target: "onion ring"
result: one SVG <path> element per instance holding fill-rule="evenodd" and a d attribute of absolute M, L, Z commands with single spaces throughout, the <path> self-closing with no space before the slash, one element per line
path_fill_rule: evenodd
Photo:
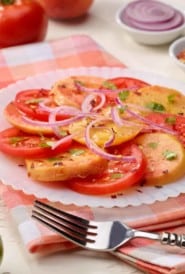
<path fill-rule="evenodd" d="M 95 124 L 100 122 L 103 121 L 108 120 L 106 119 L 98 119 L 93 121 L 87 125 L 85 132 L 85 139 L 87 147 L 93 152 L 98 155 L 104 158 L 109 160 L 120 161 L 132 161 L 136 159 L 132 156 L 128 156 L 118 155 L 111 154 L 107 152 L 106 151 L 95 144 L 90 136 L 90 132 L 91 128 L 95 126 Z"/>
<path fill-rule="evenodd" d="M 129 26 L 140 30 L 153 31 L 162 31 L 171 30 L 180 26 L 185 22 L 184 15 L 179 11 L 171 6 L 161 2 L 152 0 L 148 1 L 149 0 L 136 0 L 126 5 L 126 6 L 122 11 L 120 15 L 120 18 L 122 22 Z"/>

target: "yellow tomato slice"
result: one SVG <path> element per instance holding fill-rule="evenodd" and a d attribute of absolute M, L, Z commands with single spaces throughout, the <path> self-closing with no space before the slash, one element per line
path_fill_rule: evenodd
<path fill-rule="evenodd" d="M 66 105 L 73 106 L 79 108 L 81 107 L 81 104 L 87 94 L 86 92 L 80 91 L 76 88 L 75 83 L 75 81 L 81 82 L 82 85 L 86 87 L 95 88 L 97 89 L 100 88 L 105 79 L 99 77 L 89 76 L 72 76 L 68 78 L 66 78 L 56 82 L 53 86 L 51 90 L 51 94 L 53 95 L 55 103 L 58 105 Z"/>
<path fill-rule="evenodd" d="M 110 121 L 106 121 L 92 128 L 90 134 L 92 139 L 97 145 L 102 146 L 111 139 L 112 134 L 114 134 L 114 139 L 111 145 L 118 145 L 124 142 L 128 141 L 132 139 L 136 136 L 138 135 L 142 128 L 142 125 L 130 126 L 119 126 L 114 123 L 114 122 Z M 82 144 L 85 144 L 85 130 L 87 126 L 90 121 L 91 120 L 87 118 L 83 118 L 83 119 L 74 123 L 69 126 L 69 132 L 74 136 L 74 140 Z"/>
<path fill-rule="evenodd" d="M 156 103 L 163 107 L 163 111 L 166 112 L 173 114 L 178 114 L 180 113 L 185 114 L 185 96 L 178 91 L 174 89 L 169 88 L 155 85 L 156 86 L 148 86 L 140 89 L 136 92 L 130 92 L 128 97 L 125 99 L 124 103 L 132 103 L 132 104 L 150 108 L 154 102 L 154 104 Z"/>

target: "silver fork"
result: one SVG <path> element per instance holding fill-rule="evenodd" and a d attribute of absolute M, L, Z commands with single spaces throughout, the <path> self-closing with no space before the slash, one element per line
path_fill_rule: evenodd
<path fill-rule="evenodd" d="M 63 211 L 42 202 L 36 200 L 32 212 L 32 217 L 64 237 L 75 244 L 84 248 L 99 251 L 111 251 L 115 250 L 132 239 L 140 237 L 159 241 L 161 244 L 165 244 L 185 248 L 185 234 L 179 235 L 172 233 L 167 232 L 159 233 L 151 233 L 133 229 L 124 224 L 119 221 L 104 221 L 100 222 L 94 221 L 90 221 Z"/>

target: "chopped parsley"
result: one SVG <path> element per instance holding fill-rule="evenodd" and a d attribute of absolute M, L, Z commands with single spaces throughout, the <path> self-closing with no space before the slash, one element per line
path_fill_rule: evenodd
<path fill-rule="evenodd" d="M 53 146 L 54 142 L 52 141 L 43 141 L 45 142 L 41 142 L 40 145 L 41 148 L 48 148 Z"/>
<path fill-rule="evenodd" d="M 27 100 L 26 99 L 25 104 L 38 104 L 44 100 L 41 98 L 34 98 L 32 99 Z"/>
<path fill-rule="evenodd" d="M 64 137 L 68 135 L 67 131 L 63 130 L 61 130 L 60 133 L 61 136 Z"/>
<path fill-rule="evenodd" d="M 4 5 L 7 5 L 14 4 L 15 0 L 1 0 L 1 2 L 0 3 Z"/>
<path fill-rule="evenodd" d="M 129 90 L 125 90 L 120 92 L 119 91 L 118 97 L 119 95 L 119 99 L 122 101 L 125 101 L 129 95 L 130 93 L 130 91 Z"/>
<path fill-rule="evenodd" d="M 111 82 L 107 81 L 106 81 L 104 82 L 103 82 L 102 86 L 105 88 L 107 88 L 111 90 L 116 90 L 117 88 L 115 84 Z"/>
<path fill-rule="evenodd" d="M 84 86 L 84 83 L 79 80 L 76 80 L 75 78 L 74 83 L 74 84 L 78 84 L 82 86 Z"/>
<path fill-rule="evenodd" d="M 119 110 L 119 114 L 123 114 L 125 111 L 126 107 L 122 106 L 118 108 Z"/>
<path fill-rule="evenodd" d="M 170 161 L 176 159 L 177 157 L 177 153 L 169 150 L 167 150 L 163 152 L 163 157 L 164 155 L 165 159 Z"/>
<path fill-rule="evenodd" d="M 21 137 L 12 137 L 9 139 L 11 144 L 15 144 L 16 146 L 17 143 L 21 142 L 27 138 L 23 137 L 19 136 Z"/>
<path fill-rule="evenodd" d="M 85 153 L 85 150 L 81 149 L 70 149 L 69 152 L 72 156 L 73 155 L 77 156 L 81 155 Z"/>
<path fill-rule="evenodd" d="M 176 94 L 170 94 L 167 98 L 169 103 L 173 103 L 171 104 L 175 103 L 175 100 Z"/>
<path fill-rule="evenodd" d="M 153 149 L 156 149 L 158 145 L 159 144 L 155 142 L 152 142 L 148 143 L 148 146 Z"/>
<path fill-rule="evenodd" d="M 176 122 L 176 117 L 167 117 L 165 120 L 165 122 L 171 125 L 174 125 Z"/>
<path fill-rule="evenodd" d="M 58 161 L 60 159 L 57 157 L 52 157 L 47 159 L 49 160 L 47 161 L 52 161 L 50 162 L 54 161 Z"/>
<path fill-rule="evenodd" d="M 156 102 L 150 102 L 146 104 L 146 107 L 155 112 L 161 112 L 165 111 L 165 107 L 161 104 Z"/>
<path fill-rule="evenodd" d="M 110 177 L 112 178 L 110 179 L 118 179 L 123 177 L 123 174 L 121 173 L 112 173 Z"/>

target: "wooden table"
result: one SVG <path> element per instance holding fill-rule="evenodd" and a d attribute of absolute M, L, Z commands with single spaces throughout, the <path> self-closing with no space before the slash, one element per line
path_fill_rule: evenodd
<path fill-rule="evenodd" d="M 185 73 L 174 65 L 168 55 L 168 49 L 169 45 L 159 46 L 153 47 L 140 45 L 134 42 L 115 22 L 115 14 L 117 10 L 125 1 L 121 0 L 95 0 L 94 4 L 91 9 L 88 16 L 83 20 L 76 20 L 73 22 L 64 22 L 50 21 L 48 33 L 46 39 L 49 40 L 73 34 L 87 34 L 91 36 L 108 51 L 122 61 L 129 67 L 138 70 L 149 71 L 185 82 Z M 0 233 L 3 239 L 5 252 L 3 262 L 0 269 L 0 274 L 29 274 L 33 273 L 40 274 L 58 273 L 79 274 L 96 274 L 100 273 L 113 274 L 113 273 L 120 274 L 126 273 L 131 274 L 142 273 L 107 254 L 97 254 L 92 252 L 82 251 L 76 251 L 72 253 L 58 254 L 46 257 L 39 257 L 28 254 L 24 248 L 17 232 L 10 221 L 7 212 L 7 210 L 2 201 L 0 201 Z M 180 6 L 185 9 L 185 2 L 178 0 L 165 0 L 163 1 Z"/>

